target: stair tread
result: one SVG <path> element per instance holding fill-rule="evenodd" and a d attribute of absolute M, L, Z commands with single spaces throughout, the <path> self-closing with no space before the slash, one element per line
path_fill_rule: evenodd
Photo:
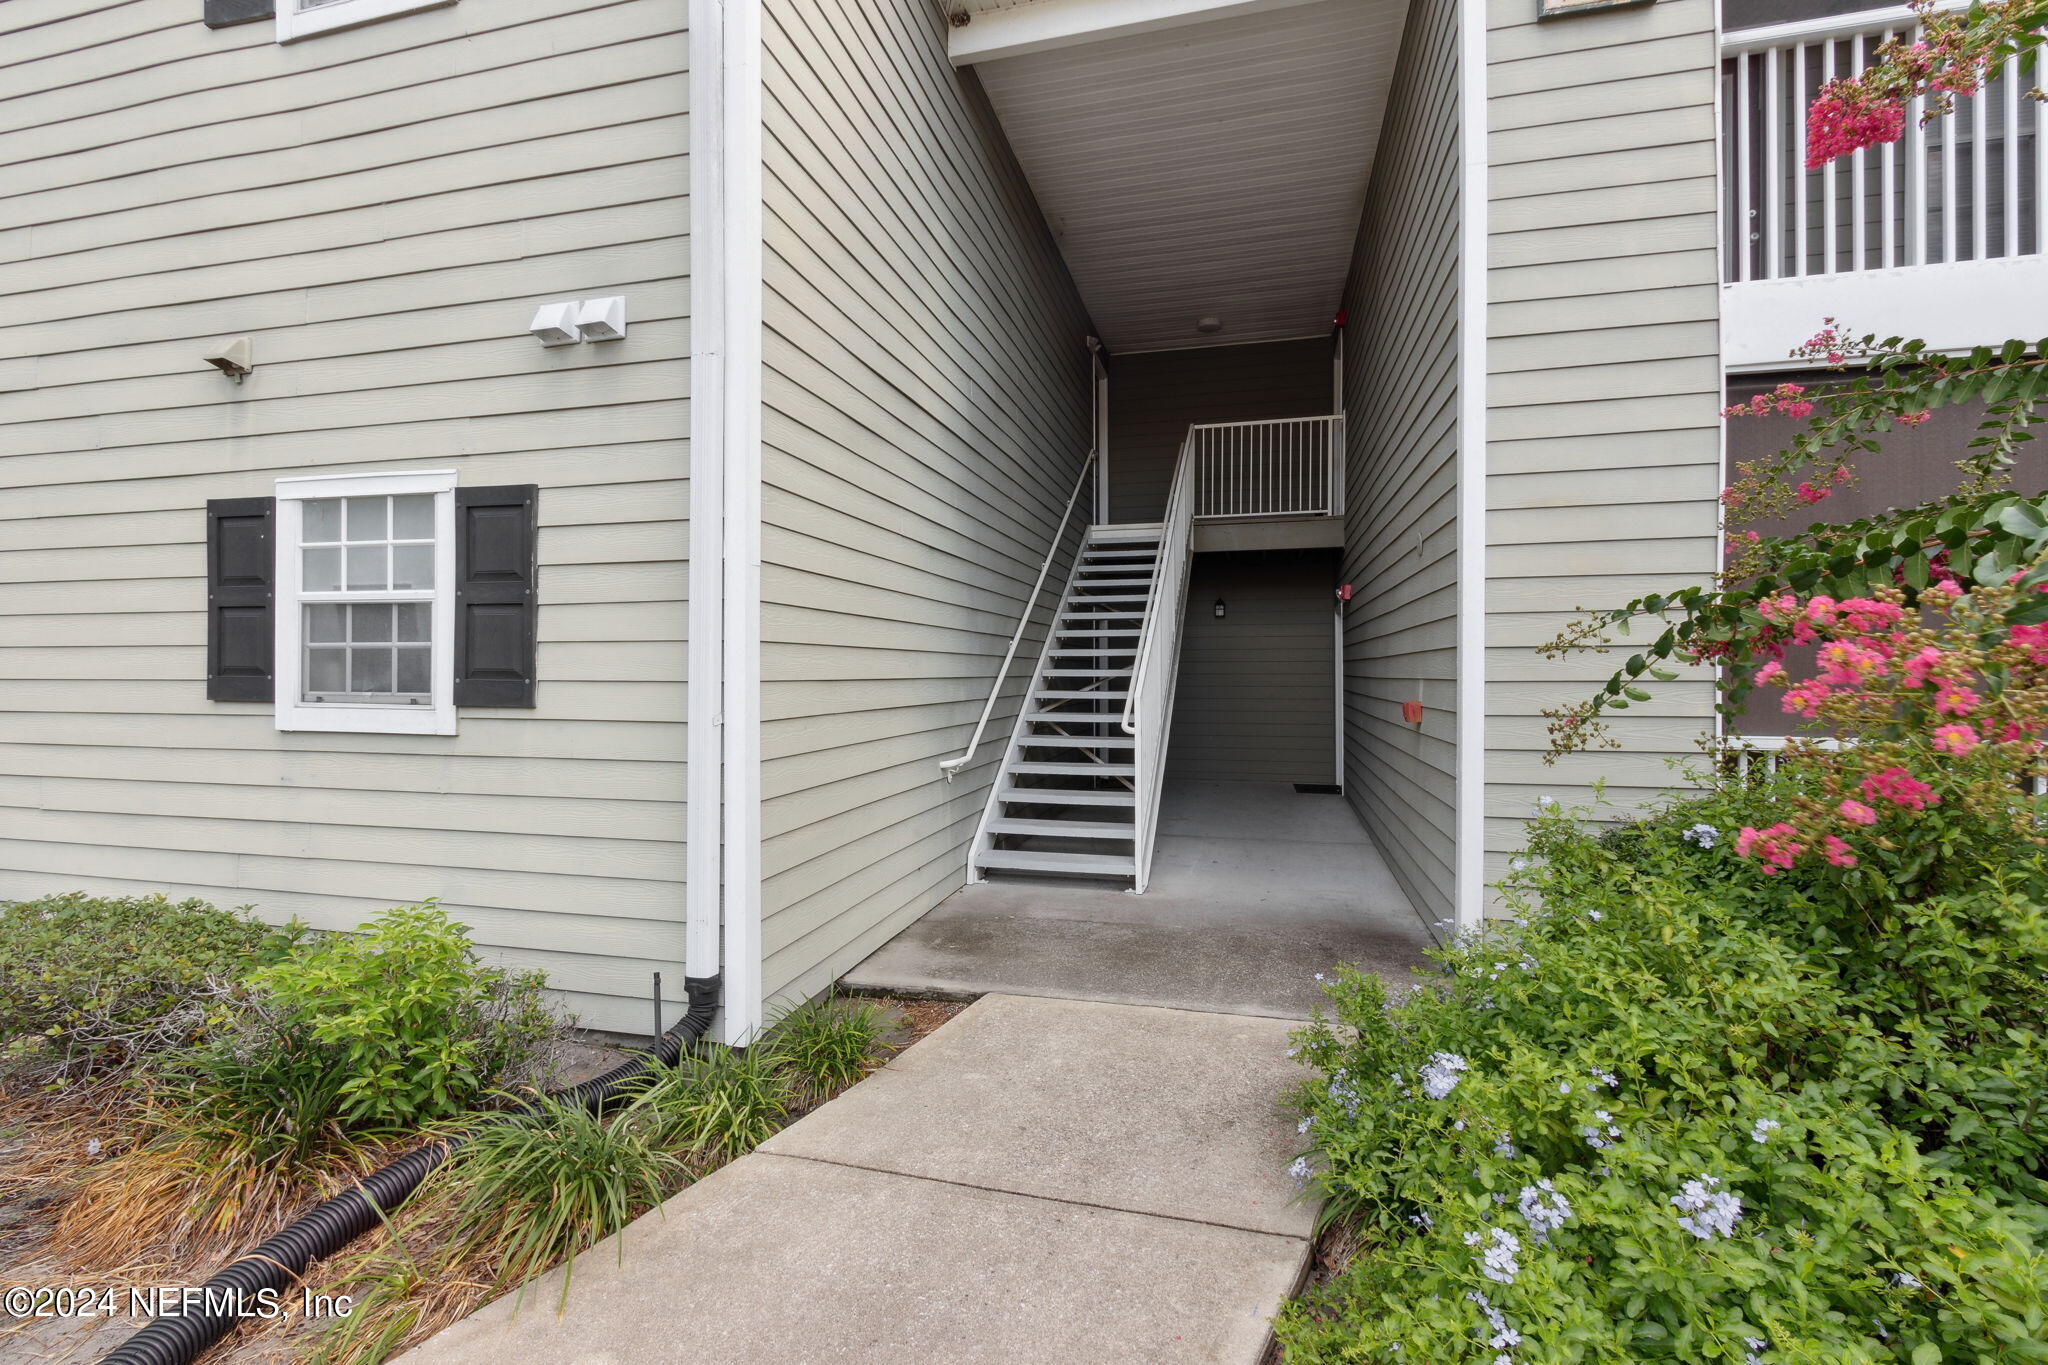
<path fill-rule="evenodd" d="M 1135 806 L 1136 800 L 1135 793 L 1128 790 L 1106 791 L 1088 791 L 1053 788 L 1016 787 L 1012 785 L 1003 787 L 999 794 L 999 800 L 1008 803 L 1059 806 Z"/>
<path fill-rule="evenodd" d="M 1062 762 L 1048 761 L 1023 761 L 1010 763 L 1006 771 L 1032 775 L 1071 775 L 1117 777 L 1135 776 L 1135 764 L 1098 763 L 1085 761 Z"/>
<path fill-rule="evenodd" d="M 1129 748 L 1135 745 L 1136 737 L 1124 735 L 1101 737 L 1058 735 L 1049 736 L 1027 735 L 1019 738 L 1019 746 L 1028 747 L 1084 748 Z M 1075 718 L 1070 716 L 1061 718 L 1070 721 Z"/>
<path fill-rule="evenodd" d="M 1000 817 L 989 824 L 992 833 L 1087 839 L 1132 839 L 1135 834 L 1135 825 L 1126 823 Z"/>
<path fill-rule="evenodd" d="M 1135 874 L 1135 857 L 1131 855 L 1029 852 L 1010 850 L 990 850 L 978 855 L 977 864 L 984 868 L 1059 872 L 1063 871 L 1126 876 Z"/>
<path fill-rule="evenodd" d="M 1073 668 L 1049 667 L 1043 671 L 1046 677 L 1109 677 L 1130 676 L 1135 672 L 1133 668 L 1112 669 Z"/>

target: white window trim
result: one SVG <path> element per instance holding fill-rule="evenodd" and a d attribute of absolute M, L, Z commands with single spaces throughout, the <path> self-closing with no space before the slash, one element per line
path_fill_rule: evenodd
<path fill-rule="evenodd" d="M 300 11 L 298 7 L 299 0 L 277 0 L 275 11 L 276 41 L 282 44 L 326 32 L 358 26 L 390 17 L 454 4 L 457 0 L 333 0 L 316 8 Z"/>
<path fill-rule="evenodd" d="M 436 470 L 303 477 L 277 480 L 274 726 L 280 731 L 456 735 L 457 714 L 453 699 L 455 560 L 454 470 Z M 431 674 L 432 703 L 428 706 L 356 705 L 341 703 L 307 703 L 302 700 L 302 560 L 299 548 L 304 501 L 323 497 L 434 494 L 435 582 L 431 613 L 434 645 Z"/>

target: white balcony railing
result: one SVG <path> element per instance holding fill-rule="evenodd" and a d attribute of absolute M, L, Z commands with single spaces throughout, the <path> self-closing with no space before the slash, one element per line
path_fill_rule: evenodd
<path fill-rule="evenodd" d="M 2048 109 L 2023 95 L 2034 83 L 2014 59 L 1976 95 L 1956 97 L 1954 112 L 1921 126 L 1924 101 L 1909 107 L 1903 139 L 1807 170 L 1806 112 L 1824 83 L 1865 70 L 1879 47 L 1892 37 L 1913 38 L 1918 31 L 1912 13 L 1903 6 L 1731 34 L 1724 47 L 1723 84 L 1725 221 L 1724 280 L 1737 283 L 2044 254 L 2040 185 L 2048 169 Z"/>
<path fill-rule="evenodd" d="M 1344 418 L 1339 415 L 1191 426 L 1185 442 L 1193 480 L 1193 517 L 1200 519 L 1265 516 L 1342 515 Z"/>

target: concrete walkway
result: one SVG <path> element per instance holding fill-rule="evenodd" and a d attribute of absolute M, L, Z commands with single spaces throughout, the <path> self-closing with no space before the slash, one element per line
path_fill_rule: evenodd
<path fill-rule="evenodd" d="M 857 991 L 954 996 L 1001 992 L 1300 1018 L 1323 999 L 1314 977 L 1343 961 L 1373 970 L 1398 984 L 1420 967 L 1435 935 L 1407 898 L 1345 798 L 1298 792 L 1289 784 L 1169 781 L 1162 805 L 1152 882 L 1144 896 L 1093 880 L 1007 877 L 963 888 L 852 969 L 841 984 Z"/>
<path fill-rule="evenodd" d="M 500 1300 L 404 1357 L 412 1365 L 605 1365 L 627 1362 L 890 1362 L 1223 1362 L 1256 1365 L 1268 1341 L 1270 1316 L 1301 1279 L 1314 1213 L 1283 1172 L 1298 1139 L 1279 1102 L 1301 1071 L 1284 1057 L 1290 1025 L 1281 1020 L 1079 1001 L 987 995 L 869 1079 L 577 1260 L 567 1310 L 559 1315 L 560 1271 L 528 1286 L 523 1306 Z"/>

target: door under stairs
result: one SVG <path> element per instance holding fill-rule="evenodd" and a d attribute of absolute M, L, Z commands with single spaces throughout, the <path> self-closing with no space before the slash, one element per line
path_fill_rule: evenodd
<path fill-rule="evenodd" d="M 1137 761 L 1138 741 L 1124 728 L 1141 638 L 1160 583 L 1161 525 L 1093 526 L 1084 541 L 1020 713 L 973 850 L 972 877 L 980 881 L 988 871 L 1140 880 L 1139 812 L 1145 783 L 1158 780 Z"/>

